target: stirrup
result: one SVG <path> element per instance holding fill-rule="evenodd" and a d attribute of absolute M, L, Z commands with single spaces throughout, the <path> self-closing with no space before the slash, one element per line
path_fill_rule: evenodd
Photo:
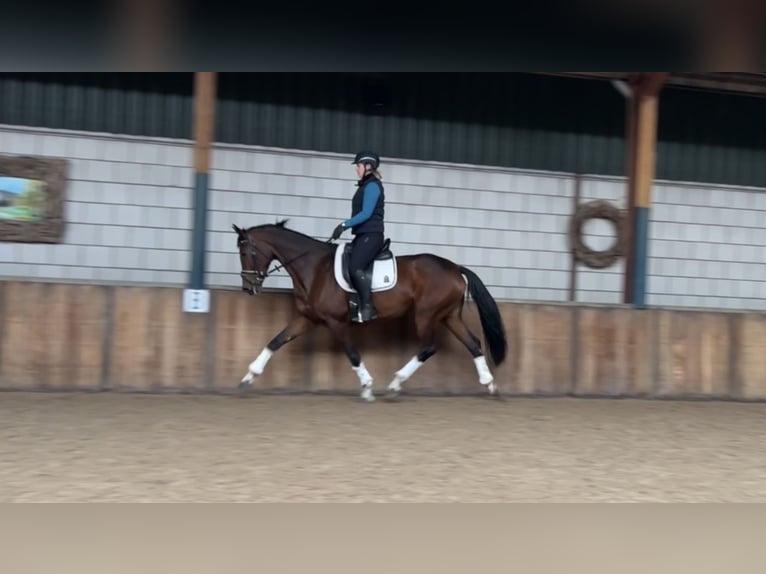
<path fill-rule="evenodd" d="M 364 308 L 360 308 L 359 313 L 359 318 L 360 322 L 366 322 L 371 321 L 377 318 L 377 314 L 375 309 L 372 305 L 368 305 L 370 306 Z M 364 318 L 365 310 L 370 317 Z"/>

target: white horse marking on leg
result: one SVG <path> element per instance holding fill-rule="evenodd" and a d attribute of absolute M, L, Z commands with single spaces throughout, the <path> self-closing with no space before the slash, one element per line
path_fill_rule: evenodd
<path fill-rule="evenodd" d="M 395 373 L 394 379 L 389 383 L 388 388 L 389 391 L 397 392 L 401 391 L 401 384 L 410 378 L 423 364 L 416 356 L 413 356 L 408 363 Z"/>
<path fill-rule="evenodd" d="M 262 350 L 260 355 L 250 364 L 248 372 L 242 380 L 242 383 L 251 384 L 255 376 L 260 376 L 263 372 L 267 363 L 274 353 L 267 347 Z"/>
<path fill-rule="evenodd" d="M 485 385 L 489 385 L 494 382 L 494 378 L 486 362 L 485 356 L 481 355 L 473 359 L 476 367 L 477 372 L 479 376 L 479 380 L 480 384 Z"/>
<path fill-rule="evenodd" d="M 373 378 L 367 370 L 363 362 L 356 367 L 352 366 L 352 368 L 356 373 L 362 386 L 361 397 L 365 400 L 371 402 L 375 400 L 372 390 Z"/>

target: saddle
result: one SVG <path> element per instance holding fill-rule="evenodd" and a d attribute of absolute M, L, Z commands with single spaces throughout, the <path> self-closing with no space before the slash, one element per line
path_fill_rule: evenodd
<path fill-rule="evenodd" d="M 396 286 L 397 280 L 397 265 L 396 258 L 390 248 L 390 238 L 386 238 L 381 248 L 371 263 L 365 270 L 366 275 L 372 274 L 371 291 L 376 292 L 389 290 Z M 334 272 L 336 281 L 343 290 L 349 293 L 355 293 L 350 277 L 349 264 L 352 243 L 338 244 L 335 255 L 334 266 Z"/>

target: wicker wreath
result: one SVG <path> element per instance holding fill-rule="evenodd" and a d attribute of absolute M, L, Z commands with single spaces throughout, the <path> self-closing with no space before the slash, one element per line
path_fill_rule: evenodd
<path fill-rule="evenodd" d="M 626 240 L 625 216 L 623 212 L 611 203 L 601 200 L 596 200 L 579 205 L 570 221 L 570 243 L 574 258 L 590 268 L 601 269 L 612 266 L 624 255 Z M 591 219 L 602 219 L 610 221 L 614 224 L 616 232 L 616 240 L 610 248 L 602 251 L 596 251 L 590 248 L 583 242 L 582 229 L 585 222 Z"/>

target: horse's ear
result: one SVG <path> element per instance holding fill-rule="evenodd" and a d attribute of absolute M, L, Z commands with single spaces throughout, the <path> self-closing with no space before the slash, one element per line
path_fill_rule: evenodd
<path fill-rule="evenodd" d="M 239 235 L 241 235 L 243 234 L 243 230 L 239 228 L 236 224 L 232 224 L 232 227 L 235 232 Z"/>

